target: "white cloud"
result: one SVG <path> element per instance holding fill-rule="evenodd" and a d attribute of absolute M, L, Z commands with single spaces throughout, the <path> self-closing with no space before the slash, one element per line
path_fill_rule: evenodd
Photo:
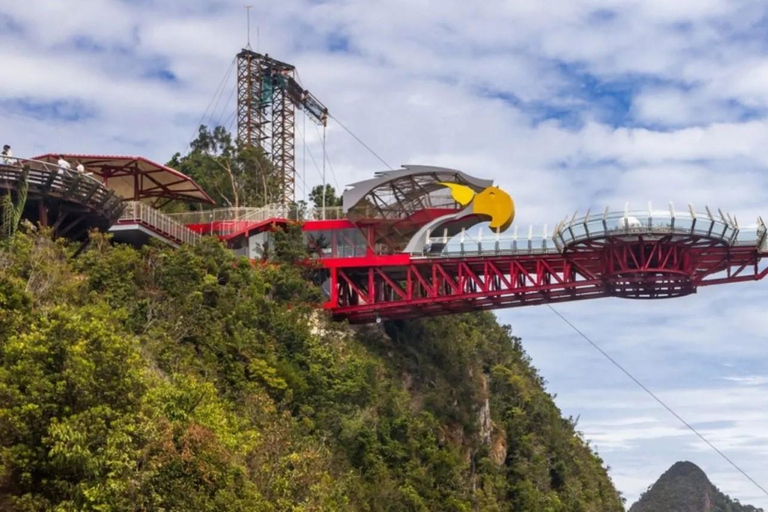
<path fill-rule="evenodd" d="M 748 386 L 760 386 L 768 384 L 768 376 L 762 375 L 753 375 L 749 376 L 731 376 L 723 377 L 723 380 L 725 380 Z"/>

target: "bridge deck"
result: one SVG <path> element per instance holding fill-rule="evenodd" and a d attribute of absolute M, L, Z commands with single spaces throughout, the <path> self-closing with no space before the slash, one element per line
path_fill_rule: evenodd
<path fill-rule="evenodd" d="M 583 243 L 626 237 L 658 238 L 663 237 L 692 238 L 720 241 L 723 245 L 755 247 L 762 252 L 766 251 L 766 227 L 761 218 L 754 227 L 740 228 L 736 221 L 720 211 L 717 217 L 707 208 L 705 213 L 697 213 L 691 208 L 689 212 L 681 215 L 674 211 L 608 212 L 601 216 L 587 216 L 558 223 L 550 237 L 545 226 L 541 235 L 534 235 L 533 227 L 529 228 L 527 236 L 519 236 L 517 226 L 511 235 L 479 231 L 472 233 L 464 232 L 453 238 L 431 236 L 424 252 L 412 256 L 429 258 L 542 254 L 557 254 L 577 250 Z"/>

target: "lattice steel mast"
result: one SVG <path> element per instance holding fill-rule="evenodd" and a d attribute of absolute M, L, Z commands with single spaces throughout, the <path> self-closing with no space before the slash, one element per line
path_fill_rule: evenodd
<path fill-rule="evenodd" d="M 237 137 L 239 142 L 262 148 L 271 159 L 280 174 L 281 202 L 286 205 L 294 200 L 295 190 L 295 107 L 302 108 L 316 123 L 326 126 L 329 111 L 310 93 L 302 88 L 295 79 L 296 71 L 294 66 L 244 48 L 237 56 L 238 80 L 238 99 L 237 108 L 238 120 Z"/>

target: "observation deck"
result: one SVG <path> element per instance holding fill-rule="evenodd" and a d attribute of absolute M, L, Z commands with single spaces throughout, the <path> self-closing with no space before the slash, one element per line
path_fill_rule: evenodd
<path fill-rule="evenodd" d="M 573 216 L 558 223 L 550 234 L 546 227 L 536 237 L 532 228 L 522 237 L 516 228 L 511 236 L 495 232 L 461 230 L 458 235 L 428 236 L 423 250 L 366 264 L 346 263 L 340 259 L 331 260 L 331 295 L 327 306 L 335 316 L 357 323 L 369 322 L 379 318 L 393 319 L 607 297 L 650 299 L 679 297 L 695 293 L 700 286 L 764 279 L 768 271 L 762 260 L 766 252 L 767 228 L 761 218 L 753 227 L 741 228 L 736 219 L 718 210 L 715 215 L 709 207 L 698 213 L 692 206 L 678 213 L 671 204 L 669 210 L 615 211 L 606 210 L 600 215 Z"/>
<path fill-rule="evenodd" d="M 650 299 L 679 297 L 695 293 L 701 286 L 759 280 L 768 274 L 765 264 L 767 229 L 762 219 L 750 227 L 741 227 L 735 218 L 718 210 L 696 211 L 693 206 L 677 212 L 672 204 L 666 210 L 630 210 L 577 214 L 556 224 L 550 233 L 546 225 L 536 237 L 531 226 L 523 236 L 515 225 L 511 235 L 503 232 L 514 219 L 514 204 L 509 195 L 486 180 L 478 180 L 459 171 L 427 166 L 408 166 L 398 171 L 384 171 L 372 180 L 356 183 L 345 191 L 343 206 L 312 210 L 300 205 L 270 205 L 258 208 L 228 208 L 164 215 L 136 199 L 180 197 L 210 202 L 187 178 L 143 160 L 131 190 L 128 181 L 117 182 L 135 195 L 111 230 L 125 238 L 130 233 L 156 236 L 175 246 L 196 243 L 200 236 L 215 235 L 238 254 L 254 260 L 268 256 L 273 247 L 272 230 L 290 224 L 302 225 L 306 244 L 319 260 L 318 277 L 327 296 L 324 306 L 336 318 L 358 323 L 582 300 L 607 297 Z M 117 157 L 92 157 L 103 160 L 102 178 L 111 182 L 128 174 L 117 167 Z M 130 161 L 123 168 L 138 166 Z"/>
<path fill-rule="evenodd" d="M 50 153 L 35 158 L 49 169 L 57 170 L 62 174 L 88 180 L 111 193 L 121 208 L 105 222 L 94 226 L 103 231 L 108 229 L 114 240 L 138 246 L 145 244 L 152 238 L 175 247 L 184 244 L 196 244 L 199 235 L 155 208 L 174 200 L 210 204 L 215 203 L 203 189 L 188 176 L 175 170 L 142 157 L 134 156 L 67 154 Z M 57 163 L 61 156 L 74 167 L 78 162 L 83 165 L 86 173 L 79 173 L 73 170 L 60 168 Z"/>
<path fill-rule="evenodd" d="M 581 251 L 618 240 L 629 241 L 640 239 L 651 240 L 665 237 L 675 241 L 684 241 L 719 245 L 759 247 L 766 250 L 766 226 L 761 218 L 754 227 L 741 228 L 735 219 L 719 211 L 715 216 L 707 206 L 705 212 L 696 212 L 691 205 L 687 211 L 677 213 L 672 206 L 669 211 L 636 211 L 612 212 L 608 209 L 601 215 L 586 214 L 582 217 L 573 216 L 558 223 L 550 234 L 546 224 L 538 234 L 531 225 L 525 234 L 520 234 L 517 225 L 511 234 L 463 231 L 454 237 L 430 235 L 424 250 L 413 254 L 417 257 L 446 257 L 488 255 L 558 254 Z"/>
<path fill-rule="evenodd" d="M 62 169 L 51 163 L 35 159 L 7 158 L 0 165 L 0 193 L 11 194 L 14 202 L 21 202 L 26 188 L 26 197 L 23 203 L 23 217 L 42 226 L 51 227 L 55 236 L 65 236 L 77 240 L 86 239 L 88 230 L 95 228 L 105 231 L 119 217 L 124 207 L 122 198 L 91 176 Z"/>
<path fill-rule="evenodd" d="M 574 215 L 556 224 L 550 232 L 546 225 L 535 237 L 532 226 L 525 235 L 514 225 L 511 235 L 503 232 L 515 216 L 512 198 L 486 180 L 478 180 L 456 170 L 425 166 L 406 166 L 401 170 L 378 173 L 374 179 L 353 184 L 344 193 L 343 208 L 314 214 L 303 210 L 268 207 L 257 209 L 216 210 L 177 217 L 197 232 L 216 234 L 234 250 L 250 259 L 267 256 L 272 227 L 294 222 L 302 224 L 306 243 L 319 260 L 327 300 L 324 305 L 335 318 L 363 324 L 381 319 L 398 319 L 609 297 L 652 299 L 680 297 L 694 293 L 702 286 L 760 280 L 768 273 L 762 260 L 766 253 L 767 228 L 761 218 L 752 227 L 741 227 L 735 218 L 718 210 L 696 211 L 693 206 L 677 212 L 671 203 L 668 209 L 635 211 L 606 211 L 599 214 Z"/>

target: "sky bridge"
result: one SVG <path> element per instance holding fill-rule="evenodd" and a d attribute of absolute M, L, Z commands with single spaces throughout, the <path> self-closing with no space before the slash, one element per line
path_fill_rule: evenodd
<path fill-rule="evenodd" d="M 573 215 L 555 224 L 553 229 L 514 226 L 507 231 L 515 212 L 511 198 L 487 180 L 479 180 L 456 170 L 414 165 L 400 170 L 378 173 L 375 178 L 351 185 L 344 194 L 344 207 L 305 210 L 277 205 L 257 209 L 215 210 L 205 213 L 183 214 L 183 219 L 200 232 L 216 233 L 241 255 L 256 259 L 268 256 L 271 230 L 282 224 L 301 223 L 307 246 L 323 265 L 325 306 L 335 317 L 357 323 L 609 297 L 656 299 L 678 297 L 695 293 L 701 286 L 763 279 L 768 271 L 761 261 L 766 251 L 767 228 L 761 218 L 750 227 L 741 227 L 735 218 L 719 210 L 693 208 L 656 210 L 651 207 L 640 211 L 607 209 L 598 214 Z"/>
<path fill-rule="evenodd" d="M 559 222 L 551 232 L 546 225 L 538 229 L 531 225 L 522 234 L 516 225 L 511 234 L 481 230 L 470 232 L 463 230 L 457 235 L 449 238 L 447 232 L 441 236 L 430 236 L 424 250 L 413 255 L 428 257 L 457 257 L 491 255 L 555 254 L 564 253 L 572 244 L 620 236 L 628 237 L 637 236 L 651 237 L 675 235 L 679 237 L 705 237 L 710 240 L 718 239 L 724 244 L 731 246 L 758 246 L 762 252 L 766 250 L 766 228 L 762 219 L 752 226 L 745 228 L 739 227 L 736 221 L 719 210 L 716 215 L 706 206 L 704 212 L 696 212 L 692 204 L 682 212 L 677 212 L 671 204 L 669 211 L 659 210 L 630 211 L 627 206 L 624 211 L 610 211 L 607 207 L 603 214 L 574 217 Z"/>
<path fill-rule="evenodd" d="M 370 265 L 349 265 L 342 259 L 332 260 L 333 291 L 328 306 L 336 315 L 354 322 L 367 322 L 382 319 L 402 318 L 610 297 L 653 299 L 678 297 L 694 293 L 703 286 L 764 279 L 768 269 L 761 261 L 768 249 L 766 243 L 767 229 L 761 218 L 754 227 L 741 228 L 735 219 L 719 211 L 716 215 L 708 208 L 698 213 L 692 206 L 679 213 L 671 205 L 669 211 L 611 211 L 607 209 L 599 215 L 574 216 L 557 224 L 550 234 L 545 226 L 537 237 L 531 227 L 524 236 L 477 231 L 472 234 L 465 230 L 454 236 L 430 236 L 422 251 L 408 254 L 402 261 L 375 258 Z"/>
<path fill-rule="evenodd" d="M 273 256 L 275 231 L 290 225 L 301 226 L 308 256 L 317 260 L 316 271 L 326 297 L 323 307 L 335 318 L 357 323 L 610 297 L 656 299 L 686 296 L 705 286 L 760 280 L 766 276 L 766 226 L 762 219 L 749 226 L 740 226 L 736 219 L 720 210 L 670 207 L 635 211 L 629 209 L 576 213 L 550 226 L 524 228 L 514 224 L 515 205 L 511 196 L 492 182 L 459 170 L 427 165 L 409 165 L 380 172 L 344 188 L 341 207 L 327 207 L 325 194 L 318 209 L 295 202 L 295 110 L 300 109 L 322 129 L 325 163 L 325 126 L 333 117 L 322 103 L 298 83 L 294 66 L 246 49 L 237 55 L 237 137 L 239 144 L 261 148 L 279 176 L 278 205 L 218 208 L 212 198 L 189 175 L 139 156 L 65 154 L 49 153 L 31 159 L 3 158 L 0 162 L 0 197 L 14 205 L 14 215 L 4 215 L 0 221 L 16 222 L 19 210 L 23 218 L 52 230 L 53 236 L 71 238 L 87 248 L 89 230 L 110 231 L 115 242 L 140 246 L 154 240 L 175 247 L 198 244 L 204 237 L 216 237 L 237 254 L 254 261 Z"/>
<path fill-rule="evenodd" d="M 52 228 L 55 234 L 86 242 L 88 229 L 111 231 L 115 241 L 141 246 L 153 238 L 174 247 L 197 244 L 203 237 L 215 236 L 238 254 L 256 261 L 272 255 L 274 231 L 290 224 L 301 226 L 308 252 L 320 262 L 319 277 L 326 296 L 324 307 L 336 318 L 359 323 L 600 298 L 660 299 L 686 296 L 705 286 L 764 279 L 768 269 L 762 260 L 768 251 L 766 226 L 762 219 L 747 228 L 722 210 L 688 208 L 632 211 L 628 208 L 571 216 L 555 224 L 553 229 L 514 226 L 514 203 L 508 194 L 489 182 L 456 170 L 429 166 L 413 166 L 377 173 L 374 178 L 350 185 L 344 193 L 342 207 L 310 208 L 295 203 L 239 208 L 210 208 L 211 199 L 190 177 L 141 157 L 63 155 L 65 161 L 82 164 L 84 173 L 58 164 L 59 155 L 46 155 L 29 160 L 15 159 L 0 164 L 0 192 L 19 199 L 27 189 L 23 215 L 29 220 Z M 200 205 L 194 212 L 164 213 L 161 208 L 171 200 Z"/>

